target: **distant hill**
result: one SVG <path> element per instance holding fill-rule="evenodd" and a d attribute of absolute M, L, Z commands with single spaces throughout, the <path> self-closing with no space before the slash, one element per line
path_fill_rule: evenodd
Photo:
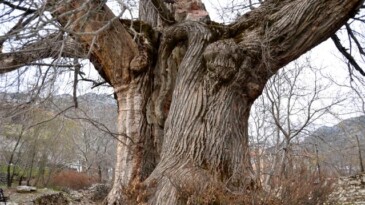
<path fill-rule="evenodd" d="M 17 107 L 18 105 L 22 108 L 26 106 L 31 107 L 37 107 L 46 111 L 54 112 L 55 114 L 62 111 L 62 110 L 74 105 L 73 97 L 68 94 L 57 95 L 46 98 L 41 98 L 33 99 L 29 94 L 21 93 L 8 93 L 0 92 L 0 112 L 8 111 L 13 108 L 19 109 Z M 110 95 L 104 94 L 86 93 L 88 94 L 82 95 L 77 97 L 79 107 L 79 111 L 83 111 L 90 117 L 95 119 L 102 120 L 100 122 L 109 126 L 114 130 L 116 130 L 117 111 L 117 107 L 116 100 L 112 97 Z M 76 111 L 72 110 L 67 113 L 73 113 Z"/>
<path fill-rule="evenodd" d="M 87 116 L 94 119 L 110 128 L 114 132 L 116 132 L 117 112 L 117 104 L 115 99 L 109 95 L 103 94 L 87 93 L 89 94 L 82 95 L 77 98 L 79 109 L 79 116 L 83 116 L 81 112 L 84 111 Z M 74 105 L 73 97 L 71 95 L 67 95 L 57 95 L 52 98 L 49 103 L 46 103 L 46 107 L 50 108 L 56 112 L 59 112 L 69 107 Z M 67 114 L 71 115 L 75 114 L 72 108 Z"/>
<path fill-rule="evenodd" d="M 306 138 L 303 143 L 303 146 L 308 149 L 311 153 L 315 153 L 316 146 L 320 157 L 320 164 L 325 168 L 331 170 L 337 174 L 344 175 L 350 175 L 359 172 L 360 167 L 359 154 L 359 146 L 363 156 L 365 153 L 365 116 L 361 116 L 347 119 L 331 127 L 325 126 L 321 127 L 312 133 L 311 136 Z M 358 144 L 357 138 L 359 140 Z"/>

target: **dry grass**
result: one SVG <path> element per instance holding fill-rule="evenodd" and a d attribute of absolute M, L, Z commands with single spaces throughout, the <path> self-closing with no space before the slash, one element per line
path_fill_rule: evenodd
<path fill-rule="evenodd" d="M 85 173 L 81 173 L 74 171 L 70 170 L 66 170 L 55 174 L 52 178 L 50 182 L 51 186 L 59 188 L 67 188 L 75 190 L 83 189 L 89 187 L 93 184 L 97 182 L 97 177 L 93 177 L 89 176 Z"/>

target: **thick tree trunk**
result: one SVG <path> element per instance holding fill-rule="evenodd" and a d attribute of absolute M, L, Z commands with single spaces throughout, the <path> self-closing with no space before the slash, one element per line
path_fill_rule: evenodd
<path fill-rule="evenodd" d="M 156 167 L 146 180 L 138 179 L 140 190 L 135 189 L 135 183 L 130 183 L 133 173 L 139 173 L 135 162 L 141 156 L 126 138 L 127 145 L 121 144 L 118 150 L 120 160 L 116 173 L 123 173 L 112 192 L 121 194 L 130 199 L 127 203 L 146 203 L 155 205 L 212 203 L 231 204 L 244 204 L 249 190 L 255 188 L 255 176 L 251 166 L 248 145 L 248 119 L 251 106 L 255 99 L 260 95 L 267 80 L 279 69 L 328 37 L 343 24 L 349 14 L 360 2 L 349 5 L 350 1 L 338 3 L 327 1 L 320 6 L 318 2 L 308 0 L 300 4 L 294 1 L 268 1 L 261 8 L 243 17 L 229 29 L 222 27 L 211 27 L 201 23 L 189 21 L 170 26 L 163 31 L 158 53 L 158 59 L 154 69 L 154 90 L 151 96 L 151 118 L 148 122 L 154 127 L 153 132 L 157 143 L 156 147 L 161 158 Z M 326 5 L 342 14 L 336 21 L 328 21 L 329 17 L 319 16 L 316 21 L 313 17 L 325 11 Z M 130 126 L 124 118 L 120 107 L 119 124 Z M 311 29 L 321 30 L 321 35 L 305 31 Z M 119 105 L 123 105 L 123 96 L 117 93 Z M 295 24 L 292 19 L 286 17 L 291 15 L 296 15 Z M 316 22 L 321 22 L 326 25 L 319 28 Z M 127 89 L 132 89 L 134 85 L 130 84 Z"/>
<path fill-rule="evenodd" d="M 9 159 L 7 163 L 7 187 L 10 188 L 12 184 L 14 175 L 14 171 L 15 167 L 14 166 L 12 171 L 11 169 L 11 166 L 13 166 L 13 163 L 15 155 L 21 140 L 23 136 L 23 131 L 24 128 L 22 127 L 20 132 L 17 138 L 17 140 L 12 151 Z M 13 171 L 13 173 L 10 172 Z"/>
<path fill-rule="evenodd" d="M 166 120 L 163 144 L 161 155 L 161 161 L 146 182 L 152 194 L 148 200 L 148 204 L 179 204 L 196 203 L 200 200 L 224 200 L 232 196 L 228 192 L 242 193 L 255 181 L 250 162 L 248 144 L 248 118 L 253 95 L 259 93 L 250 93 L 250 88 L 242 89 L 242 84 L 246 79 L 243 68 L 248 65 L 247 63 L 237 64 L 238 59 L 234 59 L 230 54 L 236 52 L 234 42 L 229 42 L 213 44 L 206 49 L 206 46 L 213 36 L 207 27 L 199 23 L 187 22 L 168 30 L 163 37 L 162 45 L 175 43 L 167 40 L 172 36 L 178 36 L 182 39 L 188 38 L 188 47 L 184 57 L 179 67 L 173 92 L 171 106 Z M 165 53 L 160 53 L 163 58 Z M 204 199 L 205 194 L 208 198 Z"/>
<path fill-rule="evenodd" d="M 147 124 L 146 112 L 147 100 L 150 94 L 150 89 L 148 85 L 150 82 L 150 77 L 148 73 L 144 73 L 132 80 L 128 87 L 119 88 L 115 88 L 118 105 L 118 132 L 119 134 L 117 150 L 117 162 L 115 168 L 115 173 L 113 187 L 106 200 L 105 203 L 110 204 L 129 204 L 129 199 L 131 198 L 136 199 L 135 194 L 141 191 L 141 183 L 153 170 L 156 165 L 156 159 L 158 158 L 151 132 L 151 126 Z"/>
<path fill-rule="evenodd" d="M 358 135 L 355 135 L 356 140 L 357 142 L 358 152 L 359 164 L 360 168 L 360 172 L 364 172 L 365 170 L 363 162 L 363 159 L 361 150 L 361 146 L 360 141 Z"/>
<path fill-rule="evenodd" d="M 140 7 L 142 15 L 140 19 L 150 24 L 146 31 L 127 28 L 102 1 L 73 0 L 68 3 L 48 0 L 49 7 L 56 6 L 52 13 L 63 27 L 62 31 L 68 33 L 75 40 L 81 43 L 82 47 L 101 75 L 113 86 L 118 103 L 118 124 L 119 138 L 114 185 L 106 200 L 106 204 L 126 204 L 145 203 L 157 205 L 194 204 L 201 203 L 244 204 L 245 193 L 254 186 L 255 178 L 251 167 L 248 146 L 248 119 L 251 106 L 254 101 L 261 93 L 267 81 L 279 69 L 331 36 L 338 29 L 352 16 L 363 2 L 362 0 L 267 0 L 258 8 L 238 18 L 236 22 L 227 26 L 210 23 L 200 1 L 176 0 L 176 3 L 167 5 L 160 0 L 142 0 L 147 7 Z M 3 63 L 6 69 L 0 69 L 0 73 L 11 71 L 18 62 L 13 56 L 1 55 L 6 59 Z M 35 57 L 26 52 L 24 58 L 18 57 L 16 59 L 28 59 L 33 62 Z M 154 40 L 150 36 L 158 36 Z"/>

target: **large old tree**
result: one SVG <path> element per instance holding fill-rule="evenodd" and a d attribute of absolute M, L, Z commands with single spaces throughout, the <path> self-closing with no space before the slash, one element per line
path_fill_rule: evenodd
<path fill-rule="evenodd" d="M 250 189 L 259 188 L 254 177 L 248 151 L 248 119 L 251 106 L 261 93 L 268 79 L 284 66 L 331 36 L 352 17 L 357 13 L 362 4 L 363 0 L 266 0 L 258 7 L 237 18 L 234 23 L 223 25 L 210 21 L 201 0 L 180 0 L 164 2 L 160 0 L 139 0 L 139 21 L 123 20 L 114 14 L 102 0 L 52 0 L 35 2 L 1 0 L 1 4 L 18 15 L 16 24 L 1 38 L 0 73 L 7 73 L 23 66 L 35 64 L 44 58 L 80 58 L 89 59 L 102 77 L 113 87 L 118 105 L 118 125 L 119 137 L 114 185 L 106 200 L 106 204 L 125 204 L 144 203 L 156 205 L 190 204 L 219 202 L 234 203 Z M 5 49 L 6 42 L 21 35 L 27 25 L 34 25 L 34 20 L 49 32 L 37 32 L 38 39 L 31 35 L 25 36 L 30 40 L 14 49 Z"/>

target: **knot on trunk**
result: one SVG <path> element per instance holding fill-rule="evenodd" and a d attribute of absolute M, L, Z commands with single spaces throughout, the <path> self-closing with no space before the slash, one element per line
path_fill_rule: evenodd
<path fill-rule="evenodd" d="M 241 60 L 238 54 L 239 48 L 233 40 L 227 40 L 223 41 L 219 41 L 209 45 L 206 49 L 203 55 L 206 62 L 207 69 L 209 77 L 218 81 L 223 82 L 227 82 L 232 80 L 238 71 L 238 66 Z"/>
<path fill-rule="evenodd" d="M 139 55 L 135 57 L 134 57 L 130 63 L 130 69 L 133 71 L 137 72 L 141 72 L 145 70 L 148 66 L 148 60 L 146 55 Z"/>
<path fill-rule="evenodd" d="M 246 86 L 248 97 L 250 97 L 250 99 L 255 99 L 259 96 L 260 96 L 264 87 L 264 86 L 259 84 L 255 82 L 248 82 Z"/>

